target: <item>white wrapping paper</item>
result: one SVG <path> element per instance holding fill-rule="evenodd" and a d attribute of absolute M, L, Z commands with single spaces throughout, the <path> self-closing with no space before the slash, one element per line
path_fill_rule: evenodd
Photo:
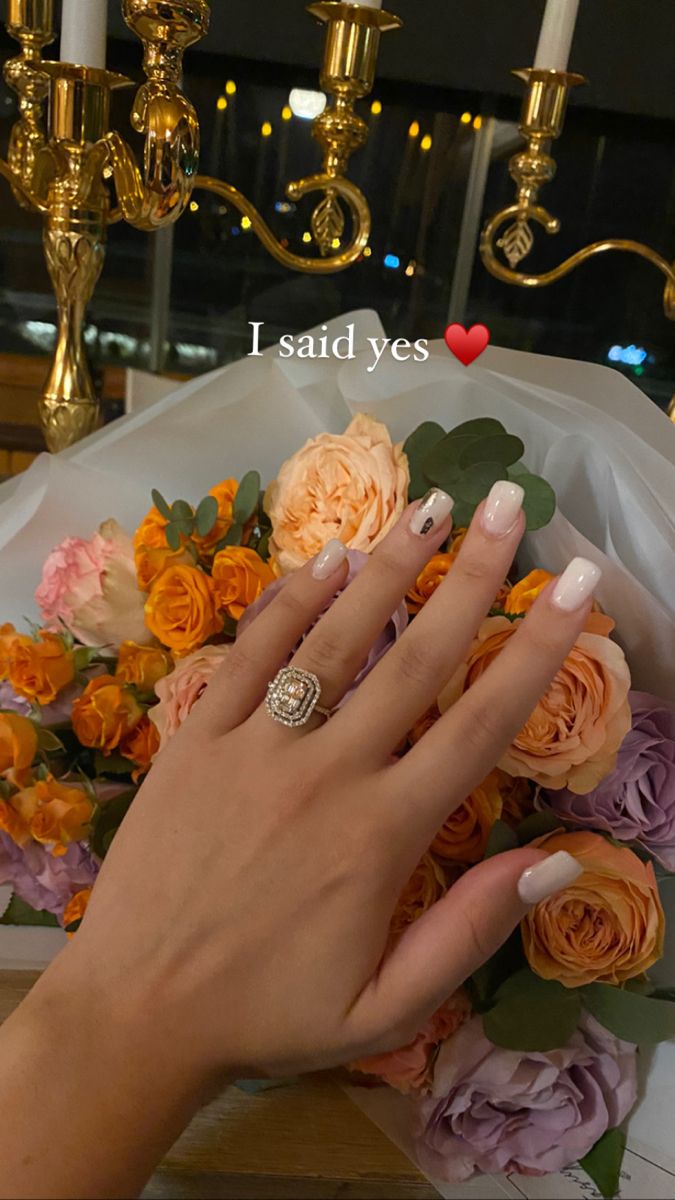
<path fill-rule="evenodd" d="M 376 314 L 361 311 L 328 323 L 329 338 L 340 335 L 355 322 L 357 357 L 352 361 L 279 359 L 276 348 L 186 384 L 142 412 L 119 421 L 58 458 L 41 456 L 25 475 L 0 487 L 0 621 L 37 617 L 33 597 L 46 554 L 66 535 L 89 537 L 100 522 L 113 515 L 131 531 L 146 512 L 153 485 L 171 497 L 197 501 L 215 481 L 257 467 L 265 479 L 272 479 L 281 463 L 309 437 L 326 430 L 341 432 L 355 411 L 367 411 L 387 423 L 395 438 L 404 439 L 422 420 L 433 419 L 448 428 L 475 416 L 496 416 L 525 442 L 528 467 L 546 476 L 558 492 L 559 510 L 550 527 L 526 539 L 527 560 L 557 572 L 577 553 L 596 560 L 604 572 L 598 599 L 617 621 L 617 633 L 628 654 L 635 686 L 668 697 L 675 696 L 675 429 L 639 390 L 614 371 L 596 366 L 490 348 L 476 365 L 466 370 L 450 356 L 443 342 L 432 344 L 428 363 L 396 363 L 385 357 L 374 372 L 367 338 L 385 336 Z M 672 1113 L 675 1106 L 675 1046 L 667 1045 L 645 1060 L 645 1096 L 631 1123 L 631 1140 L 621 1197 L 675 1197 L 675 1153 L 672 1148 Z M 595 1194 L 579 1171 L 540 1180 L 482 1178 L 458 1189 L 435 1183 L 445 1197 L 485 1200 L 505 1196 L 546 1200 Z M 411 1155 L 408 1102 L 392 1093 L 349 1090 L 356 1103 Z M 19 931 L 0 931 L 0 966 L 35 957 L 34 950 L 18 946 Z M 62 935 L 54 931 L 53 949 L 60 947 Z"/>

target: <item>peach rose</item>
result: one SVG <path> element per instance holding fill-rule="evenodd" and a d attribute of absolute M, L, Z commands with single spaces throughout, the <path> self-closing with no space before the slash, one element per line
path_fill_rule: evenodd
<path fill-rule="evenodd" d="M 91 541 L 67 539 L 50 554 L 44 566 L 42 580 L 35 593 L 48 629 L 59 630 L 61 620 L 78 640 L 88 646 L 117 645 L 128 639 L 143 643 L 151 640 L 144 623 L 143 596 L 137 585 L 132 541 L 115 520 L 104 523 Z"/>
<path fill-rule="evenodd" d="M 405 508 L 409 483 L 408 462 L 401 445 L 394 446 L 385 426 L 364 414 L 354 418 L 344 435 L 323 434 L 307 442 L 304 447 L 283 465 L 276 480 L 268 489 L 265 506 L 273 527 L 270 550 L 282 573 L 289 573 L 317 554 L 331 538 L 338 538 L 351 549 L 370 552 L 389 532 Z"/>
<path fill-rule="evenodd" d="M 0 626 L 0 683 L 7 679 L 9 668 L 9 658 L 10 650 L 14 640 L 18 636 L 14 625 L 8 623 Z"/>
<path fill-rule="evenodd" d="M 465 991 L 461 989 L 429 1019 L 412 1044 L 400 1049 L 379 1055 L 371 1056 L 349 1064 L 350 1070 L 377 1077 L 398 1091 L 404 1093 L 428 1093 L 431 1088 L 435 1051 L 439 1044 L 449 1039 L 471 1015 L 471 1004 Z"/>
<path fill-rule="evenodd" d="M 244 547 L 229 547 L 219 552 L 213 561 L 212 576 L 215 586 L 218 606 L 231 618 L 238 621 L 246 610 L 258 599 L 266 587 L 277 580 L 274 571 L 257 553 Z"/>
<path fill-rule="evenodd" d="M 55 857 L 63 856 L 71 843 L 83 840 L 87 835 L 95 807 L 82 787 L 63 784 L 50 777 L 46 780 L 41 780 L 13 797 L 10 803 L 27 827 L 33 840 L 48 848 Z"/>
<path fill-rule="evenodd" d="M 67 935 L 69 939 L 73 937 L 75 931 L 68 931 L 69 927 L 81 923 L 88 907 L 93 890 L 92 888 L 86 888 L 76 893 L 66 906 L 63 914 L 62 923 L 64 927 L 68 932 Z"/>
<path fill-rule="evenodd" d="M 170 674 L 157 684 L 156 693 L 160 701 L 149 713 L 150 718 L 157 728 L 162 746 L 176 733 L 208 685 L 215 673 L 225 660 L 230 650 L 228 645 L 206 646 L 181 660 Z"/>
<path fill-rule="evenodd" d="M 128 640 L 120 646 L 115 674 L 117 679 L 134 686 L 144 693 L 152 693 L 157 682 L 168 674 L 172 667 L 171 656 L 164 650 L 156 647 L 140 646 Z"/>
<path fill-rule="evenodd" d="M 444 895 L 448 887 L 445 875 L 441 867 L 430 854 L 425 854 L 400 896 L 390 927 L 390 932 L 395 935 L 402 933 L 406 927 L 423 916 L 426 911 Z"/>
<path fill-rule="evenodd" d="M 572 989 L 596 982 L 618 985 L 645 972 L 663 956 L 665 922 L 652 863 L 643 863 L 631 850 L 616 845 L 597 834 L 587 832 L 573 833 L 554 832 L 531 843 L 553 854 L 563 849 L 575 857 L 584 868 L 584 874 L 562 892 L 536 906 L 526 917 L 521 926 L 525 952 L 532 969 L 543 978 L 556 980 Z"/>
<path fill-rule="evenodd" d="M 30 767 L 36 757 L 38 746 L 38 737 L 36 728 L 32 721 L 25 717 L 11 712 L 0 712 L 0 774 L 10 771 L 24 771 Z"/>
<path fill-rule="evenodd" d="M 623 650 L 606 635 L 614 625 L 608 618 L 592 612 L 586 626 L 546 694 L 538 704 L 528 721 L 498 765 L 510 775 L 523 776 L 552 790 L 567 788 L 578 794 L 588 794 L 613 769 L 618 749 L 631 726 L 631 714 L 628 698 L 630 675 Z M 489 666 L 517 630 L 520 622 L 513 623 L 506 617 L 492 617 L 484 621 L 467 659 L 438 699 L 441 710 L 446 711 Z"/>
<path fill-rule="evenodd" d="M 184 657 L 222 631 L 223 621 L 217 610 L 215 584 L 200 568 L 182 565 L 169 567 L 155 582 L 145 605 L 146 622 L 149 629 L 160 642 L 171 650 L 176 657 Z"/>
<path fill-rule="evenodd" d="M 66 646 L 61 636 L 41 630 L 37 639 L 18 634 L 13 640 L 9 651 L 8 677 L 14 692 L 21 697 L 44 706 L 50 705 L 65 688 L 74 681 L 76 672 L 74 654 Z"/>
<path fill-rule="evenodd" d="M 132 773 L 133 782 L 138 782 L 150 769 L 152 763 L 160 748 L 160 737 L 156 725 L 145 715 L 130 733 L 122 741 L 119 748 L 121 755 L 135 764 L 135 769 Z"/>
<path fill-rule="evenodd" d="M 545 589 L 554 577 L 550 572 L 540 569 L 532 571 L 524 578 L 514 585 L 505 601 L 504 612 L 514 615 L 523 614 L 528 612 L 541 592 Z"/>
<path fill-rule="evenodd" d="M 535 812 L 535 789 L 529 780 L 522 777 L 509 776 L 506 772 L 496 769 L 496 775 L 503 805 L 501 819 L 515 829 L 529 816 Z"/>
<path fill-rule="evenodd" d="M 118 749 L 121 743 L 139 723 L 144 713 L 129 687 L 113 676 L 103 675 L 90 681 L 82 695 L 73 703 L 72 718 L 74 732 L 82 745 L 100 750 L 106 755 Z"/>
<path fill-rule="evenodd" d="M 451 862 L 474 865 L 483 859 L 491 830 L 502 814 L 503 803 L 496 772 L 492 772 L 450 816 L 432 843 L 431 850 L 440 857 Z"/>

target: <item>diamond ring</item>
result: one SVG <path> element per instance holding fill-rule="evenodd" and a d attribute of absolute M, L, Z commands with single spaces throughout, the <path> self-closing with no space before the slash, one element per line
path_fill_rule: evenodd
<path fill-rule="evenodd" d="M 321 685 L 317 676 L 312 673 L 296 667 L 286 667 L 281 669 L 275 678 L 268 686 L 266 701 L 266 710 L 273 720 L 290 728 L 305 726 L 314 713 L 329 719 L 333 713 L 319 704 L 321 696 Z"/>

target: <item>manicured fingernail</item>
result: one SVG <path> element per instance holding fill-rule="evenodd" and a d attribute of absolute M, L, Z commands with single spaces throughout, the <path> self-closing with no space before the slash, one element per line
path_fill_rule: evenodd
<path fill-rule="evenodd" d="M 410 529 L 413 534 L 420 536 L 426 536 L 446 521 L 454 507 L 454 500 L 442 490 L 435 488 L 430 491 L 420 502 L 410 521 Z"/>
<path fill-rule="evenodd" d="M 521 900 L 528 905 L 534 905 L 554 895 L 571 884 L 584 873 L 584 869 L 576 859 L 565 851 L 559 851 L 524 872 L 518 883 L 518 893 Z"/>
<path fill-rule="evenodd" d="M 316 558 L 312 570 L 312 575 L 316 580 L 322 581 L 329 579 L 345 561 L 348 553 L 347 547 L 337 539 L 331 539 Z"/>
<path fill-rule="evenodd" d="M 580 608 L 594 592 L 602 576 L 602 571 L 591 561 L 578 557 L 572 561 L 558 580 L 553 592 L 551 601 L 554 606 L 566 613 L 573 612 Z"/>
<path fill-rule="evenodd" d="M 517 484 L 506 481 L 498 481 L 492 488 L 487 498 L 482 514 L 481 520 L 484 531 L 490 536 L 497 538 L 503 537 L 512 531 L 519 518 L 525 495 L 524 489 Z"/>

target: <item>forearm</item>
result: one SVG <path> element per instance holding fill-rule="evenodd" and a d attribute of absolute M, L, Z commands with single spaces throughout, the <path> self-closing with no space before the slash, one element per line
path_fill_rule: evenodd
<path fill-rule="evenodd" d="M 0 1198 L 132 1197 L 138 1194 L 156 1166 L 201 1104 L 200 1088 L 158 1041 L 152 1016 L 162 999 L 154 996 L 151 1011 L 135 1013 L 133 1000 L 129 1004 L 128 981 L 119 980 L 119 996 L 101 996 L 66 950 L 0 1030 L 0 1112 Z"/>

